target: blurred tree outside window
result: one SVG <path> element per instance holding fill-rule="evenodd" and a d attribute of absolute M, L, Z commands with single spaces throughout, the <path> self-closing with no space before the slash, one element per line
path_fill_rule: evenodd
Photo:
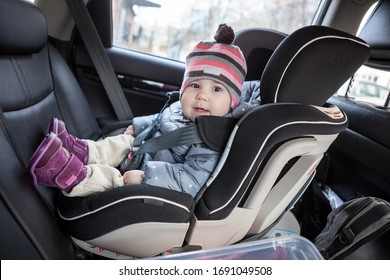
<path fill-rule="evenodd" d="M 236 32 L 240 30 L 253 27 L 274 29 L 285 33 L 289 33 L 310 23 L 321 0 L 188 0 L 113 0 L 113 42 L 115 46 L 151 54 L 176 60 L 185 61 L 185 56 L 196 42 L 203 40 L 212 40 L 219 23 L 228 23 Z"/>

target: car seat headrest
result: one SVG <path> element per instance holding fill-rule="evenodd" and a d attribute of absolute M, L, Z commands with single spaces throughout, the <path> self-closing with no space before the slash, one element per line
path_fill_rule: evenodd
<path fill-rule="evenodd" d="M 367 42 L 370 46 L 371 51 L 371 55 L 367 63 L 365 63 L 369 66 L 374 67 L 381 69 L 390 69 L 390 29 L 386 27 L 390 19 L 390 1 L 380 1 L 377 5 L 360 32 L 359 36 Z"/>
<path fill-rule="evenodd" d="M 19 55 L 37 53 L 44 47 L 47 41 L 47 28 L 44 16 L 38 7 L 31 3 L 26 1 L 12 0 L 2 0 L 0 3 L 0 55 Z"/>
<path fill-rule="evenodd" d="M 369 57 L 369 46 L 363 40 L 352 35 L 335 29 L 323 26 L 306 26 L 290 34 L 277 48 L 271 57 L 264 71 L 261 79 L 260 90 L 262 99 L 262 103 L 291 102 L 316 105 L 321 106 L 338 90 Z"/>

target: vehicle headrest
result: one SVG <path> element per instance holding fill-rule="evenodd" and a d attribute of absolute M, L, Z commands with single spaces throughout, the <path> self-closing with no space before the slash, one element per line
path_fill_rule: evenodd
<path fill-rule="evenodd" d="M 0 3 L 0 54 L 5 55 L 17 55 L 30 54 L 38 52 L 44 47 L 47 41 L 47 28 L 45 19 L 40 9 L 30 2 L 17 0 L 2 0 Z"/>
<path fill-rule="evenodd" d="M 363 40 L 352 35 L 335 29 L 323 26 L 308 26 L 297 30 L 288 36 L 277 48 L 271 57 L 264 71 L 261 79 L 260 88 L 262 103 L 289 102 L 309 104 L 321 106 L 339 89 L 368 58 L 370 53 L 368 44 Z"/>
<path fill-rule="evenodd" d="M 376 7 L 366 22 L 358 36 L 365 40 L 370 46 L 371 50 L 371 55 L 367 63 L 367 65 L 381 69 L 390 69 L 390 30 L 389 26 L 390 20 L 390 1 L 383 0 L 378 3 Z"/>
<path fill-rule="evenodd" d="M 239 46 L 246 60 L 247 64 L 247 69 L 246 81 L 259 80 L 268 61 L 273 52 L 280 43 L 288 35 L 278 31 L 270 29 L 260 28 L 250 28 L 239 31 L 236 35 L 233 44 Z"/>

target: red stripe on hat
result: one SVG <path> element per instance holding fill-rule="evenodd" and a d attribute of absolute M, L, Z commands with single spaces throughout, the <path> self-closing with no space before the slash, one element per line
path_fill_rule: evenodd
<path fill-rule="evenodd" d="M 200 51 L 198 52 L 206 51 L 231 54 L 230 56 L 236 60 L 240 62 L 240 64 L 247 66 L 246 65 L 245 59 L 243 56 L 242 52 L 236 48 L 231 45 L 219 44 L 206 44 L 201 42 L 190 52 L 195 52 Z"/>
<path fill-rule="evenodd" d="M 230 94 L 233 105 L 236 106 L 240 103 L 239 102 L 236 95 L 234 94 Z"/>

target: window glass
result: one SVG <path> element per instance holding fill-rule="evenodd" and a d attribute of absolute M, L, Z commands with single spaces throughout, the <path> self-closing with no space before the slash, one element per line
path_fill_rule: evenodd
<path fill-rule="evenodd" d="M 387 106 L 386 102 L 389 95 L 390 89 L 390 73 L 386 71 L 383 71 L 364 66 L 362 66 L 355 74 L 350 84 L 347 92 L 347 96 L 358 101 L 368 103 L 375 106 L 382 107 Z"/>
<path fill-rule="evenodd" d="M 252 27 L 271 28 L 286 33 L 290 33 L 298 28 L 311 23 L 320 0 L 195 0 L 113 0 L 113 45 L 173 59 L 184 61 L 186 55 L 194 44 L 199 41 L 212 39 L 218 25 L 224 22 L 231 26 L 236 32 L 242 29 Z"/>

